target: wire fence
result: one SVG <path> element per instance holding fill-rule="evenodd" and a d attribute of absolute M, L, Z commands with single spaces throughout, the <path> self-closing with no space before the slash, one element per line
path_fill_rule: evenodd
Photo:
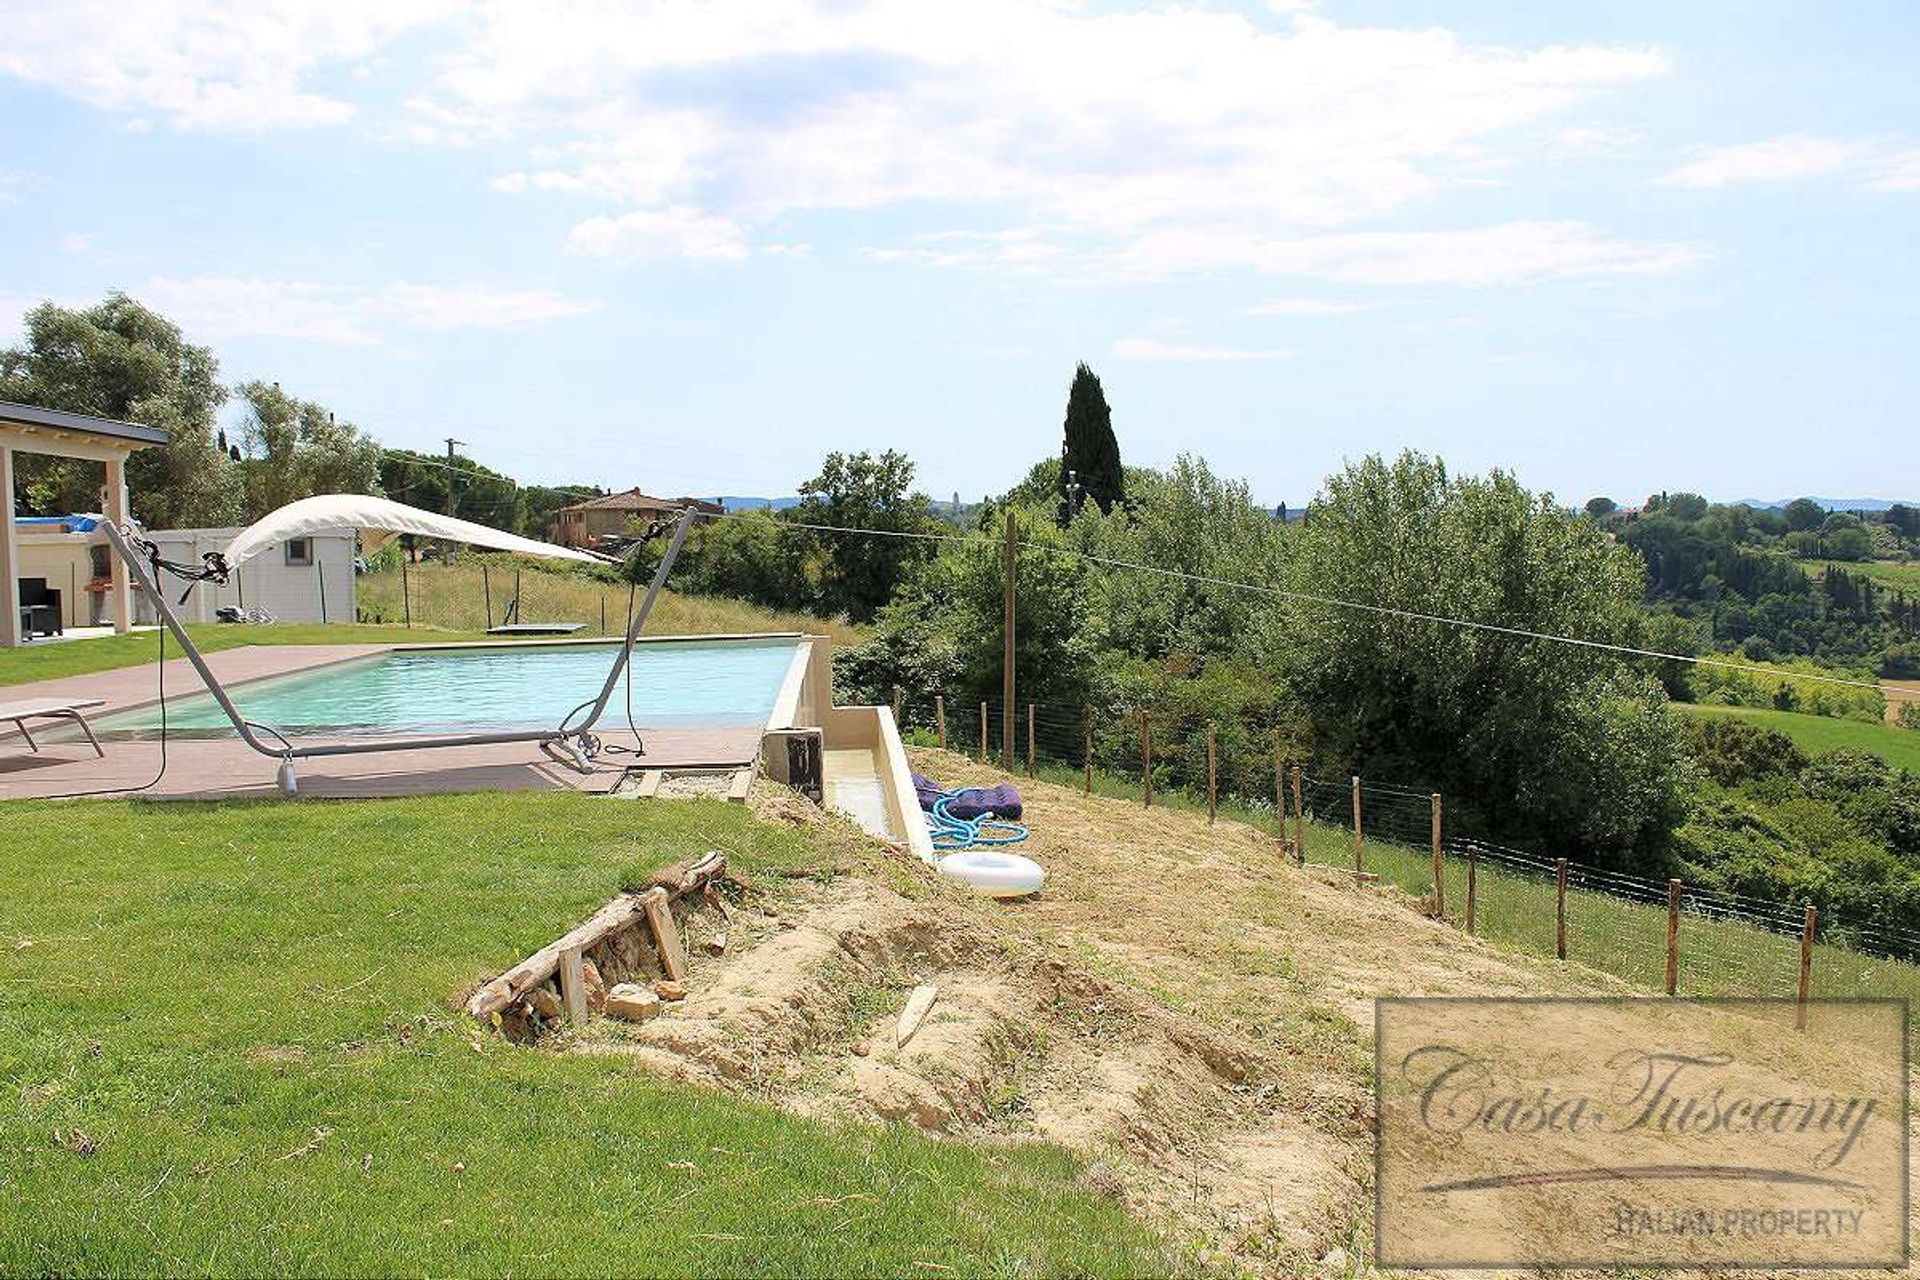
<path fill-rule="evenodd" d="M 1609 870 L 1503 844 L 1457 827 L 1444 795 L 1399 781 L 1318 773 L 1291 756 L 1285 726 L 1210 718 L 1185 708 L 1069 708 L 985 701 L 895 690 L 892 704 L 908 738 L 1095 793 L 1205 812 L 1272 834 L 1277 855 L 1399 889 L 1454 927 L 1531 954 L 1575 961 L 1649 989 L 1687 996 L 1920 997 L 1920 934 L 1889 921 L 1852 918 L 1827 904 L 1774 902 L 1708 887 Z"/>

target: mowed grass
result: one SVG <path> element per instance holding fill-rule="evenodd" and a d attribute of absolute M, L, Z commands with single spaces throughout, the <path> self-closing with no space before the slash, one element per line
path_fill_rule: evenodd
<path fill-rule="evenodd" d="M 756 825 L 740 808 L 698 801 L 646 807 L 552 795 L 489 795 L 358 802 L 3 804 L 0 869 L 15 889 L 0 900 L 0 1196 L 0 1274 L 191 1274 L 1142 1274 L 1169 1268 L 1150 1236 L 1113 1203 L 1082 1187 L 1077 1161 L 1050 1146 L 977 1148 L 889 1128 L 824 1126 L 714 1092 L 668 1084 L 618 1060 L 508 1046 L 456 1012 L 458 994 L 575 924 L 616 890 L 623 869 L 722 847 L 746 873 L 769 881 L 822 863 L 807 833 Z"/>
<path fill-rule="evenodd" d="M 1861 563 L 1846 563 L 1840 566 L 1848 572 L 1863 575 L 1878 584 L 1912 593 L 1920 593 L 1920 562 L 1903 563 L 1885 560 Z"/>
<path fill-rule="evenodd" d="M 429 562 L 407 567 L 404 586 L 414 625 L 477 632 L 504 622 L 517 582 L 521 598 L 516 621 L 584 623 L 582 635 L 623 634 L 627 626 L 629 599 L 637 606 L 645 585 L 630 593 L 626 583 L 609 582 L 587 573 L 556 572 L 510 556 L 467 556 L 452 564 Z M 774 611 L 734 599 L 680 594 L 667 589 L 662 594 L 648 623 L 647 634 L 699 634 L 783 631 L 830 635 L 839 644 L 858 644 L 865 632 L 845 621 Z M 402 575 L 397 568 L 363 576 L 358 581 L 358 605 L 363 616 L 391 624 L 405 618 Z"/>
<path fill-rule="evenodd" d="M 1920 773 L 1920 732 L 1882 725 L 1767 709 L 1674 703 L 1674 709 L 1689 715 L 1737 719 L 1782 733 L 1811 755 L 1848 746 L 1877 754 L 1896 766 Z"/>
<path fill-rule="evenodd" d="M 0 648 L 0 686 L 61 678 L 153 662 L 162 641 L 157 629 L 123 634 L 55 643 L 32 642 L 17 648 Z M 487 638 L 477 633 L 436 632 L 392 626 L 343 624 L 297 624 L 241 625 L 195 623 L 186 627 L 198 648 L 205 652 L 255 645 L 390 643 L 475 640 Z M 177 645 L 169 636 L 165 646 L 169 657 L 181 656 Z"/>
<path fill-rule="evenodd" d="M 1778 904 L 1771 912 L 1782 928 L 1698 912 L 1701 902 L 1684 898 L 1677 990 L 1685 995 L 1794 997 L 1798 981 L 1800 903 Z M 1647 991 L 1664 991 L 1667 918 L 1664 881 L 1646 881 L 1636 897 L 1580 887 L 1587 875 L 1575 866 L 1568 894 L 1569 960 Z M 1482 858 L 1474 870 L 1475 935 L 1509 949 L 1547 958 L 1556 955 L 1556 894 L 1552 873 L 1520 871 Z M 1428 899 L 1434 890 L 1429 805 L 1425 799 L 1369 795 L 1362 868 L 1416 900 Z M 1846 921 L 1827 916 L 1823 927 L 1834 940 L 1814 947 L 1813 995 L 1830 997 L 1903 996 L 1920 1002 L 1920 965 L 1868 954 L 1849 944 Z M 1353 867 L 1354 841 L 1350 827 L 1309 819 L 1305 827 L 1309 863 L 1346 870 Z M 1447 919 L 1464 930 L 1468 873 L 1465 855 L 1450 847 L 1443 859 Z M 1270 803 L 1222 796 L 1218 820 L 1244 823 L 1278 839 L 1282 833 Z M 1095 770 L 1091 790 L 1097 795 L 1139 801 L 1140 779 Z M 1206 797 L 1182 790 L 1157 789 L 1153 805 L 1205 814 Z M 1037 774 L 1046 780 L 1072 787 L 1084 786 L 1084 772 L 1061 763 L 1042 761 Z M 1309 811 L 1345 813 L 1346 797 L 1321 787 L 1316 800 L 1309 785 Z M 1875 726 L 1797 715 L 1818 725 L 1873 730 Z"/>

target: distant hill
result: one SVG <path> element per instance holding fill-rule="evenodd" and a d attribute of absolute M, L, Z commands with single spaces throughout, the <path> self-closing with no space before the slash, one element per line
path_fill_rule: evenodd
<path fill-rule="evenodd" d="M 728 512 L 765 509 L 784 510 L 798 505 L 803 500 L 797 496 L 775 497 L 721 496 L 714 499 Z"/>
<path fill-rule="evenodd" d="M 1884 511 L 1895 505 L 1917 506 L 1920 502 L 1909 499 L 1890 500 L 1875 498 L 1831 498 L 1814 496 L 1812 500 L 1830 511 Z M 1729 505 L 1742 505 L 1757 509 L 1782 509 L 1797 499 L 1790 498 L 1771 501 L 1752 499 L 1739 499 Z"/>

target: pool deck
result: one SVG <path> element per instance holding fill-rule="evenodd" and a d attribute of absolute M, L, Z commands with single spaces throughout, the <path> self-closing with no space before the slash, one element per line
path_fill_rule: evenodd
<path fill-rule="evenodd" d="M 591 774 L 582 775 L 549 759 L 531 742 L 423 750 L 403 750 L 296 761 L 301 795 L 349 798 L 501 790 L 573 790 L 596 794 L 612 790 L 628 768 L 671 769 L 705 765 L 745 767 L 757 759 L 762 732 L 758 727 L 651 728 L 641 725 L 646 755 L 603 755 Z M 82 740 L 36 732 L 42 750 L 36 755 L 12 732 L 0 733 L 0 799 L 44 798 L 119 788 L 144 788 L 139 794 L 155 798 L 212 799 L 277 796 L 277 760 L 259 754 L 236 739 L 174 739 L 166 744 L 166 770 L 158 785 L 144 787 L 160 769 L 161 745 L 154 741 L 106 741 L 103 760 Z M 415 646 L 376 644 L 313 646 L 247 646 L 206 655 L 208 664 L 223 684 L 230 686 Z M 100 715 L 154 703 L 158 690 L 155 668 L 149 664 L 0 688 L 0 701 L 58 698 L 106 700 Z M 167 661 L 164 674 L 168 700 L 200 692 L 205 685 L 183 657 Z M 599 734 L 608 746 L 633 748 L 632 734 L 608 725 Z M 331 740 L 311 737 L 303 745 Z"/>

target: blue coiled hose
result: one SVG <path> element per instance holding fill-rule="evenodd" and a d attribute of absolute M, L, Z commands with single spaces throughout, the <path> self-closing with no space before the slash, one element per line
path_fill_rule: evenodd
<path fill-rule="evenodd" d="M 956 816 L 949 811 L 949 805 L 965 793 L 966 789 L 956 789 L 941 793 L 927 815 L 933 846 L 937 852 L 953 852 L 970 848 L 1015 845 L 1028 839 L 1029 830 L 1026 826 L 988 814 L 972 819 Z"/>

